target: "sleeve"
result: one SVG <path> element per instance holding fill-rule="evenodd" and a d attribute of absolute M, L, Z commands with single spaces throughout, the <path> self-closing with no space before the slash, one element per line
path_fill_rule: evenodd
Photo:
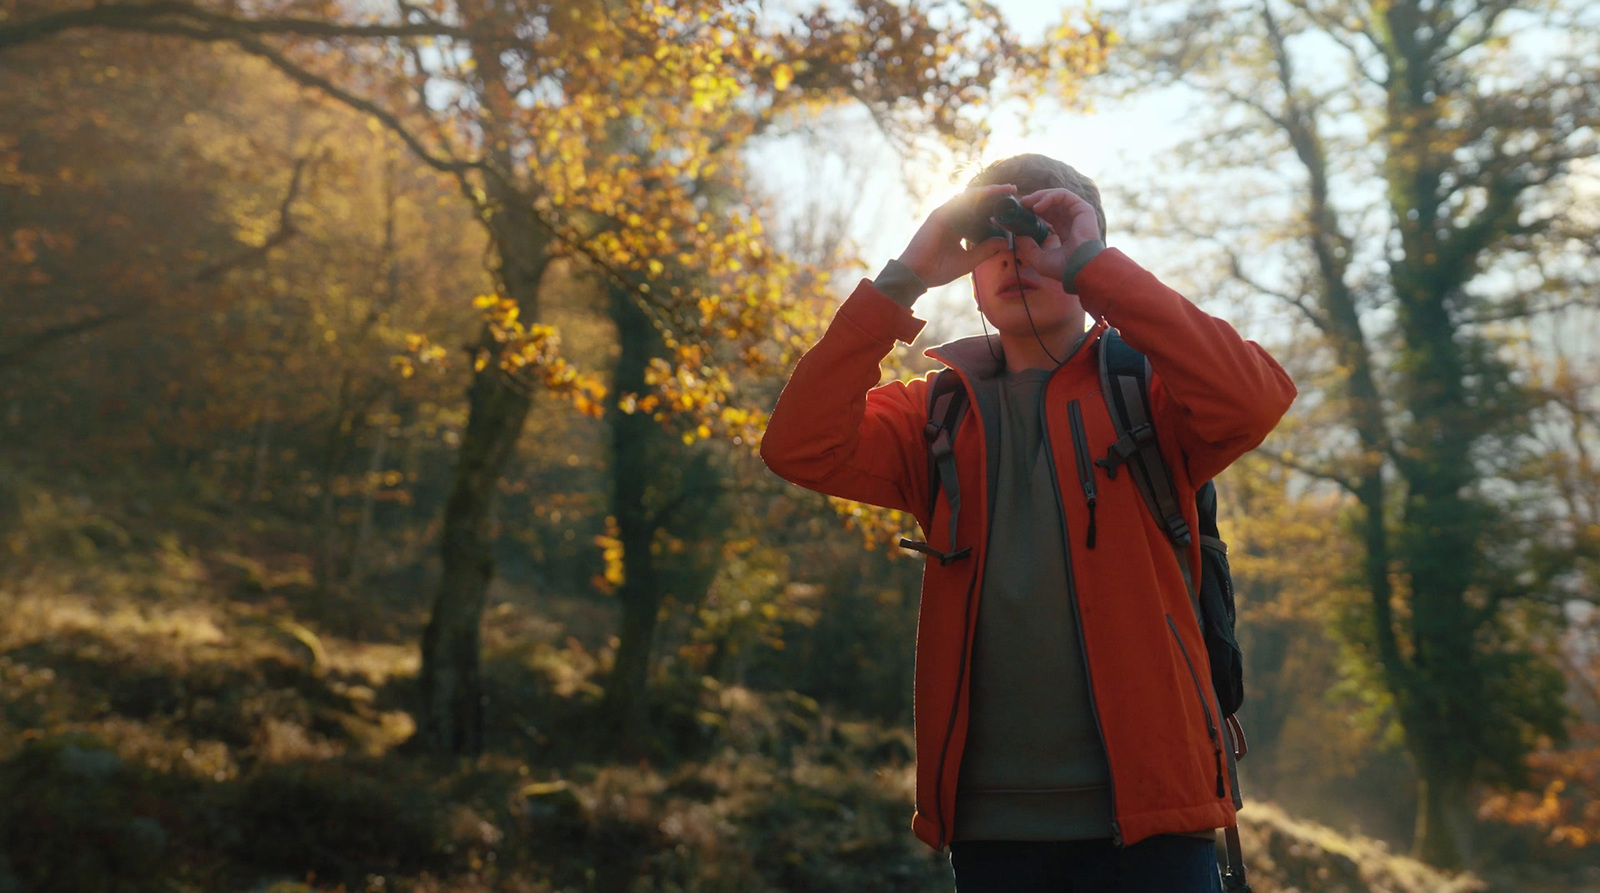
<path fill-rule="evenodd" d="M 926 379 L 876 386 L 881 376 L 880 364 L 897 339 L 910 342 L 924 325 L 905 307 L 885 296 L 865 279 L 835 315 L 822 338 L 800 360 L 772 411 L 761 445 L 761 455 L 768 467 L 782 478 L 818 492 L 923 515 L 927 488 L 927 455 L 922 433 L 926 420 Z"/>
<path fill-rule="evenodd" d="M 1287 373 L 1260 345 L 1244 339 L 1229 323 L 1208 314 L 1115 249 L 1106 249 L 1089 261 L 1075 279 L 1084 310 L 1115 325 L 1128 343 L 1148 358 L 1154 375 L 1151 392 L 1158 430 L 1175 432 L 1190 481 L 1197 485 L 1210 479 L 1267 437 L 1291 404 L 1297 392 Z"/>

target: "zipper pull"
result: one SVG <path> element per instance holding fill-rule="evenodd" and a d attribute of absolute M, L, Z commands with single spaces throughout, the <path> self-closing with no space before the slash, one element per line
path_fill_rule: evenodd
<path fill-rule="evenodd" d="M 1096 537 L 1095 509 L 1097 501 L 1093 496 L 1088 499 L 1089 522 L 1087 530 L 1086 543 L 1087 549 L 1095 549 Z"/>
<path fill-rule="evenodd" d="M 1222 755 L 1220 750 L 1215 750 L 1214 755 L 1216 763 L 1217 771 L 1216 779 L 1217 783 L 1217 792 L 1216 796 L 1220 799 L 1226 796 L 1226 792 L 1224 782 L 1222 764 Z"/>

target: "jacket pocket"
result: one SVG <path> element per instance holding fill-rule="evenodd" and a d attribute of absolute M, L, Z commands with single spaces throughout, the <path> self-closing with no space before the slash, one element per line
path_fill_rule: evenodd
<path fill-rule="evenodd" d="M 1219 731 L 1194 664 L 1170 614 L 1166 614 L 1165 619 L 1185 663 L 1194 686 L 1205 719 L 1208 735 L 1212 744 L 1216 773 L 1216 796 L 1220 798 L 1226 796 L 1223 765 L 1223 753 Z"/>

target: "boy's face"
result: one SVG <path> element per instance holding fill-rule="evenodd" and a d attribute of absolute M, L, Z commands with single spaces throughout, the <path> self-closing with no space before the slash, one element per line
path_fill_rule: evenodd
<path fill-rule="evenodd" d="M 1036 330 L 1042 335 L 1065 328 L 1075 334 L 1083 329 L 1084 314 L 1077 295 L 1066 293 L 1060 281 L 1041 274 L 1024 264 L 1018 271 L 1017 260 L 1010 251 L 1002 251 L 978 265 L 973 271 L 974 290 L 980 311 L 1002 335 L 1031 335 Z"/>

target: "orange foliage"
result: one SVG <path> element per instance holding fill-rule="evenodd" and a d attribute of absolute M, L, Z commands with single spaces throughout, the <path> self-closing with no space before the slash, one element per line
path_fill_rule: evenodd
<path fill-rule="evenodd" d="M 1480 818 L 1536 827 L 1547 832 L 1546 839 L 1552 844 L 1582 847 L 1600 839 L 1600 723 L 1582 723 L 1571 731 L 1573 742 L 1568 746 L 1560 749 L 1547 740 L 1528 760 L 1536 789 L 1529 791 L 1497 791 L 1485 796 L 1479 807 Z"/>
<path fill-rule="evenodd" d="M 474 355 L 474 370 L 481 370 L 491 362 L 497 362 L 502 370 L 525 382 L 530 375 L 552 393 L 567 399 L 581 412 L 596 417 L 602 415 L 606 388 L 597 377 L 579 371 L 559 354 L 560 336 L 554 326 L 523 323 L 517 302 L 498 295 L 481 295 L 473 303 L 483 311 L 489 334 L 497 346 L 493 351 L 487 346 L 478 347 Z"/>

